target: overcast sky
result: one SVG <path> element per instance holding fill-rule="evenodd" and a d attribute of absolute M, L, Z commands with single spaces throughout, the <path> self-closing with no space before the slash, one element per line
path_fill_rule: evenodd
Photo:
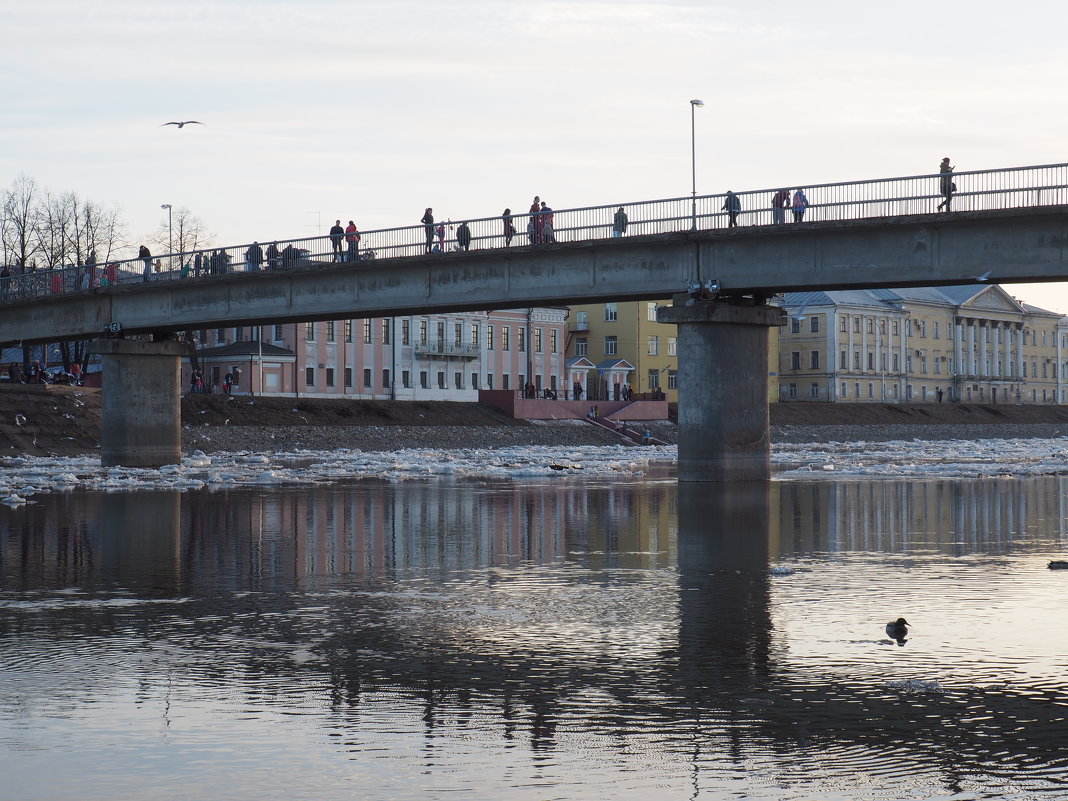
<path fill-rule="evenodd" d="M 696 113 L 698 192 L 712 192 L 935 172 L 946 154 L 960 171 L 1068 161 L 1066 5 L 1052 2 L 806 0 L 798 3 L 493 0 L 354 2 L 241 2 L 237 0 L 141 2 L 35 0 L 5 4 L 0 141 L 0 187 L 24 172 L 49 189 L 120 206 L 134 243 L 165 221 L 162 203 L 189 207 L 224 244 L 325 233 L 335 218 L 354 219 L 362 230 L 416 223 L 427 205 L 450 218 L 498 215 L 503 208 L 524 209 L 538 193 L 556 209 L 687 195 L 690 189 L 690 98 L 706 101 Z M 1009 287 L 1018 298 L 1068 313 L 1068 287 Z M 180 129 L 159 124 L 186 118 L 207 123 Z"/>

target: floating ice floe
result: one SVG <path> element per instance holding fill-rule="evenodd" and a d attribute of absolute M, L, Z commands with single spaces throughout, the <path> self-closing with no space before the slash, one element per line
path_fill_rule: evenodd
<path fill-rule="evenodd" d="M 178 464 L 157 469 L 115 467 L 101 468 L 98 457 L 0 457 L 0 501 L 10 506 L 22 504 L 35 493 L 66 491 L 76 488 L 116 492 L 150 489 L 167 490 L 211 489 L 223 491 L 239 487 L 309 484 L 358 479 L 397 481 L 427 480 L 528 481 L 612 481 L 643 476 L 653 463 L 674 463 L 677 451 L 672 445 L 638 449 L 621 446 L 516 446 L 506 448 L 442 450 L 422 449 L 377 452 L 343 449 L 328 451 L 291 450 L 267 454 L 248 451 L 206 454 L 195 450 Z M 1068 473 L 1068 441 L 1059 439 L 1001 440 L 975 441 L 828 443 L 775 446 L 772 456 L 776 480 L 840 480 L 852 477 L 910 479 L 991 477 L 1010 480 L 1018 476 Z"/>

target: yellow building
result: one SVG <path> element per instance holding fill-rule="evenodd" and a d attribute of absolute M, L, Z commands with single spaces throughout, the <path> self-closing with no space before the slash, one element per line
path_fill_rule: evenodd
<path fill-rule="evenodd" d="M 670 304 L 670 300 L 655 301 L 634 301 L 573 306 L 568 321 L 567 355 L 571 360 L 584 358 L 594 366 L 587 369 L 588 373 L 584 387 L 588 396 L 595 399 L 612 398 L 617 382 L 628 383 L 635 394 L 639 396 L 662 391 L 669 402 L 678 402 L 677 377 L 677 326 L 657 322 L 656 307 Z M 779 334 L 777 329 L 772 329 L 769 338 L 769 399 L 775 401 L 779 396 L 777 371 Z M 620 372 L 628 368 L 624 377 L 620 379 Z"/>
<path fill-rule="evenodd" d="M 779 359 L 780 399 L 784 401 L 881 402 L 1068 403 L 1068 317 L 1018 302 L 997 285 L 962 286 L 795 293 L 785 294 L 788 322 L 782 333 Z"/>

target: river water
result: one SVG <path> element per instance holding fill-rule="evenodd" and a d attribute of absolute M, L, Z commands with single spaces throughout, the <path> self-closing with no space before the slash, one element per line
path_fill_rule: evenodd
<path fill-rule="evenodd" d="M 323 485 L 119 492 L 71 491 L 38 495 L 31 504 L 0 510 L 0 798 L 7 799 L 550 799 L 887 799 L 1068 798 L 1068 628 L 1063 624 L 1068 572 L 1047 570 L 1048 560 L 1068 558 L 1065 476 L 939 480 L 816 477 L 720 490 L 676 484 L 669 467 L 653 467 L 642 474 L 512 480 L 342 481 Z M 885 623 L 902 615 L 913 625 L 904 645 L 886 638 Z"/>

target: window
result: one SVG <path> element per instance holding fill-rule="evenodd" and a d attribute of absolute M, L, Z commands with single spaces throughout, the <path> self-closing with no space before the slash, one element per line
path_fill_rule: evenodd
<path fill-rule="evenodd" d="M 411 386 L 410 380 L 411 380 L 410 374 L 410 370 L 402 370 L 402 386 L 405 388 L 410 388 Z"/>
<path fill-rule="evenodd" d="M 501 331 L 502 351 L 510 351 L 510 338 L 511 330 L 510 326 L 502 326 Z"/>
<path fill-rule="evenodd" d="M 556 328 L 552 328 L 550 331 L 550 353 L 558 353 L 558 332 Z"/>
<path fill-rule="evenodd" d="M 668 337 L 667 345 L 668 349 L 668 356 L 677 356 L 677 337 Z"/>
<path fill-rule="evenodd" d="M 353 341 L 352 338 L 353 335 L 352 326 L 353 321 L 350 319 L 344 321 L 344 328 L 343 332 L 344 336 L 344 341 L 350 343 Z"/>
<path fill-rule="evenodd" d="M 516 328 L 517 350 L 520 352 L 525 352 L 526 348 L 526 330 L 520 326 Z"/>
<path fill-rule="evenodd" d="M 363 388 L 370 388 L 372 385 L 372 377 L 370 368 L 363 368 Z"/>
<path fill-rule="evenodd" d="M 933 339 L 940 339 L 940 322 L 935 321 L 933 331 Z"/>
<path fill-rule="evenodd" d="M 899 321 L 895 319 L 892 323 L 892 333 L 895 337 L 899 335 Z"/>
<path fill-rule="evenodd" d="M 912 323 L 911 319 L 905 320 L 905 337 L 912 337 Z"/>
<path fill-rule="evenodd" d="M 487 325 L 486 330 L 486 341 L 487 349 L 492 351 L 494 348 L 494 325 Z"/>
<path fill-rule="evenodd" d="M 604 307 L 604 321 L 617 321 L 617 303 L 606 303 Z"/>
<path fill-rule="evenodd" d="M 391 375 L 389 369 L 383 369 L 382 374 L 382 387 L 388 389 L 391 385 Z"/>
<path fill-rule="evenodd" d="M 478 373 L 471 373 L 471 390 L 479 390 L 479 380 Z"/>
<path fill-rule="evenodd" d="M 345 367 L 344 370 L 344 387 L 353 387 L 353 371 L 351 367 Z"/>
<path fill-rule="evenodd" d="M 315 386 L 315 368 L 307 367 L 305 370 L 305 378 L 306 386 Z"/>
<path fill-rule="evenodd" d="M 305 340 L 311 342 L 315 341 L 316 335 L 314 322 L 306 322 L 305 325 Z"/>
<path fill-rule="evenodd" d="M 436 325 L 436 332 L 437 342 L 440 344 L 444 344 L 445 340 L 445 322 L 439 321 Z"/>
<path fill-rule="evenodd" d="M 874 320 L 868 318 L 866 328 L 867 333 L 874 333 Z"/>
<path fill-rule="evenodd" d="M 861 368 L 860 351 L 853 351 L 853 369 L 859 371 Z"/>
<path fill-rule="evenodd" d="M 668 370 L 668 389 L 677 389 L 677 370 Z"/>
<path fill-rule="evenodd" d="M 649 369 L 647 372 L 647 380 L 649 390 L 654 390 L 659 388 L 659 370 L 655 369 Z"/>
<path fill-rule="evenodd" d="M 364 344 L 371 344 L 373 340 L 372 320 L 368 319 L 364 319 L 362 325 L 362 340 Z"/>
<path fill-rule="evenodd" d="M 486 377 L 486 385 L 488 390 L 492 390 L 494 385 L 494 375 L 490 372 Z"/>
<path fill-rule="evenodd" d="M 273 338 L 274 341 L 283 341 L 282 325 L 274 325 L 274 329 Z"/>
<path fill-rule="evenodd" d="M 867 370 L 875 370 L 875 354 L 872 352 L 867 352 Z"/>
<path fill-rule="evenodd" d="M 813 350 L 810 352 L 809 369 L 815 370 L 819 369 L 819 351 Z"/>
<path fill-rule="evenodd" d="M 428 321 L 424 319 L 419 321 L 419 343 L 425 345 L 428 340 Z"/>
<path fill-rule="evenodd" d="M 391 338 L 392 320 L 387 318 L 382 320 L 382 344 L 391 344 Z"/>
<path fill-rule="evenodd" d="M 584 331 L 588 329 L 587 311 L 576 311 L 575 325 L 575 329 Z"/>
<path fill-rule="evenodd" d="M 844 333 L 847 332 L 847 316 L 843 316 L 839 318 L 840 324 L 840 331 Z M 845 395 L 844 389 L 842 394 Z"/>
<path fill-rule="evenodd" d="M 788 397 L 791 399 L 795 399 L 797 396 L 797 386 L 794 382 L 788 385 Z"/>
<path fill-rule="evenodd" d="M 616 355 L 617 351 L 617 336 L 604 336 L 604 355 L 608 356 L 611 355 Z"/>
<path fill-rule="evenodd" d="M 854 333 L 861 333 L 861 321 L 860 317 L 853 317 L 853 327 Z"/>
<path fill-rule="evenodd" d="M 657 322 L 657 305 L 655 302 L 647 303 L 647 320 L 653 322 Z"/>
<path fill-rule="evenodd" d="M 898 372 L 900 363 L 899 360 L 899 354 L 896 353 L 892 355 L 892 369 L 894 372 Z"/>
<path fill-rule="evenodd" d="M 847 352 L 843 350 L 844 351 L 840 351 L 839 365 L 839 369 L 848 369 Z"/>
<path fill-rule="evenodd" d="M 869 382 L 867 386 L 868 394 L 868 398 L 874 398 L 874 387 L 873 383 Z"/>
<path fill-rule="evenodd" d="M 588 341 L 586 338 L 575 339 L 575 352 L 576 356 L 587 356 Z"/>
<path fill-rule="evenodd" d="M 795 334 L 799 334 L 801 329 L 801 322 L 799 318 L 793 318 L 791 321 L 791 333 Z"/>
<path fill-rule="evenodd" d="M 919 321 L 919 335 L 922 339 L 927 337 L 927 326 L 926 321 Z"/>
<path fill-rule="evenodd" d="M 470 344 L 475 347 L 480 346 L 480 326 L 477 322 L 471 324 L 471 333 Z"/>
<path fill-rule="evenodd" d="M 801 356 L 800 352 L 795 351 L 791 353 L 791 370 L 799 370 L 801 365 Z"/>
<path fill-rule="evenodd" d="M 326 385 L 329 387 L 335 387 L 334 376 L 334 368 L 326 368 Z"/>
<path fill-rule="evenodd" d="M 887 331 L 887 323 L 886 319 L 880 319 L 880 333 L 885 335 Z"/>
<path fill-rule="evenodd" d="M 447 389 L 446 379 L 444 371 L 437 371 L 437 385 L 439 389 Z"/>
<path fill-rule="evenodd" d="M 502 375 L 502 390 L 510 390 L 510 375 L 506 373 Z"/>
<path fill-rule="evenodd" d="M 220 328 L 216 330 L 216 344 L 222 344 L 225 340 L 225 329 Z"/>
<path fill-rule="evenodd" d="M 538 353 L 543 352 L 543 327 L 535 327 L 533 332 L 534 334 L 534 351 Z"/>
<path fill-rule="evenodd" d="M 326 340 L 329 342 L 336 342 L 336 327 L 334 321 L 326 321 Z"/>
<path fill-rule="evenodd" d="M 454 388 L 461 391 L 464 387 L 463 382 L 463 372 L 454 372 Z"/>
<path fill-rule="evenodd" d="M 454 345 L 459 346 L 463 344 L 463 323 L 454 323 Z"/>
<path fill-rule="evenodd" d="M 411 342 L 410 337 L 410 319 L 402 319 L 402 345 L 410 345 Z"/>
<path fill-rule="evenodd" d="M 428 380 L 428 372 L 425 370 L 420 370 L 420 386 L 422 389 L 426 389 L 429 387 Z"/>
<path fill-rule="evenodd" d="M 842 398 L 848 397 L 848 388 L 846 382 L 842 382 L 840 389 L 840 394 Z"/>
<path fill-rule="evenodd" d="M 820 329 L 820 317 L 814 316 L 810 318 L 810 323 L 809 327 L 810 333 L 819 333 Z"/>
<path fill-rule="evenodd" d="M 647 340 L 647 351 L 649 355 L 659 355 L 659 337 L 654 335 L 655 336 L 649 336 Z"/>
<path fill-rule="evenodd" d="M 819 397 L 819 383 L 810 383 L 810 398 L 815 399 Z"/>
<path fill-rule="evenodd" d="M 233 342 L 240 342 L 244 341 L 244 329 L 240 328 L 234 328 Z"/>

